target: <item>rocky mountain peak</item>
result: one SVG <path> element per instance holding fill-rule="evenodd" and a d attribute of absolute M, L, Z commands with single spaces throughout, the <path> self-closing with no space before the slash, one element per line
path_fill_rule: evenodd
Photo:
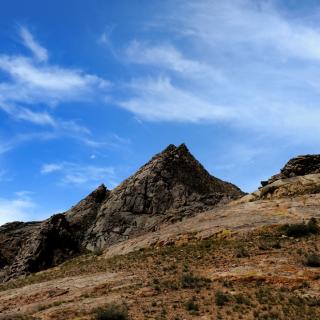
<path fill-rule="evenodd" d="M 81 252 L 85 249 L 93 250 L 107 246 L 141 234 L 156 230 L 163 223 L 180 220 L 187 216 L 211 209 L 222 202 L 238 198 L 243 195 L 242 191 L 232 184 L 211 176 L 189 151 L 184 143 L 178 146 L 170 145 L 151 159 L 134 174 L 110 192 L 103 183 L 96 189 L 65 213 L 55 215 L 46 221 L 35 223 L 12 223 L 0 228 L 0 280 L 44 269 L 57 264 Z"/>
<path fill-rule="evenodd" d="M 109 211 L 115 212 L 120 211 L 130 212 L 134 213 L 159 214 L 163 213 L 170 208 L 177 208 L 197 199 L 202 196 L 209 196 L 210 193 L 219 193 L 232 196 L 237 196 L 241 195 L 241 190 L 229 183 L 224 182 L 211 176 L 189 151 L 185 144 L 178 146 L 170 145 L 160 153 L 155 156 L 135 173 L 116 188 L 112 190 L 104 208 Z"/>
<path fill-rule="evenodd" d="M 177 147 L 171 144 L 161 152 L 157 154 L 134 174 L 110 192 L 109 196 L 101 206 L 94 225 L 88 238 L 93 239 L 102 238 L 101 245 L 118 241 L 119 237 L 128 236 L 136 232 L 146 231 L 152 226 L 156 225 L 159 221 L 173 215 L 178 218 L 198 212 L 208 210 L 223 200 L 235 199 L 243 195 L 242 191 L 234 185 L 211 176 L 189 151 L 184 143 Z"/>

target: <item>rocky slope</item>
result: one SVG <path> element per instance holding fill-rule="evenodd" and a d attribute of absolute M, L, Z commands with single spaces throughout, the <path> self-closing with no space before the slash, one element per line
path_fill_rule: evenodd
<path fill-rule="evenodd" d="M 191 154 L 185 145 L 176 146 L 170 145 L 162 152 L 155 156 L 135 174 L 111 191 L 102 185 L 64 214 L 58 214 L 43 222 L 33 223 L 23 223 L 17 222 L 0 227 L 0 280 L 7 280 L 13 277 L 38 271 L 56 265 L 69 258 L 82 252 L 85 248 L 91 250 L 102 249 L 107 246 L 156 229 L 162 223 L 169 220 L 174 221 L 179 220 L 186 216 L 208 210 L 219 204 L 241 197 L 244 193 L 235 186 L 211 176 Z"/>

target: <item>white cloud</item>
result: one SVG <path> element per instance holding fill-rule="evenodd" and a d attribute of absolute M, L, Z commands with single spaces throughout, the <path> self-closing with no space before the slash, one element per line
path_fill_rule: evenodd
<path fill-rule="evenodd" d="M 13 118 L 17 120 L 21 120 L 30 122 L 39 125 L 46 125 L 55 126 L 56 122 L 53 117 L 46 112 L 36 112 L 24 107 L 19 107 L 5 103 L 0 103 L 0 110 L 3 110 Z"/>
<path fill-rule="evenodd" d="M 32 59 L 24 57 L 0 55 L 0 69 L 9 75 L 13 81 L 0 84 L 0 88 L 2 88 L 0 98 L 5 101 L 25 103 L 29 104 L 34 103 L 43 103 L 50 104 L 73 100 L 82 100 L 86 99 L 99 89 L 104 88 L 108 86 L 108 82 L 94 75 L 86 74 L 79 70 L 74 70 L 52 65 L 38 65 Z"/>
<path fill-rule="evenodd" d="M 114 167 L 108 166 L 104 166 L 82 165 L 76 163 L 66 162 L 61 162 L 57 163 L 52 163 L 44 164 L 39 171 L 43 174 L 59 173 L 59 184 L 64 185 L 84 186 L 88 187 L 89 186 L 94 187 L 98 184 L 106 183 L 110 189 L 111 188 L 115 187 L 118 183 Z"/>
<path fill-rule="evenodd" d="M 142 64 L 148 64 L 166 68 L 174 70 L 179 72 L 190 71 L 198 71 L 200 67 L 200 64 L 191 60 L 189 60 L 183 57 L 180 52 L 178 52 L 176 48 L 171 45 L 154 46 L 150 46 L 144 43 L 134 40 L 129 45 L 126 50 L 126 54 L 131 62 Z"/>
<path fill-rule="evenodd" d="M 129 62 L 142 65 L 151 66 L 154 70 L 162 72 L 164 70 L 173 73 L 183 79 L 192 80 L 198 83 L 210 83 L 211 86 L 225 84 L 228 80 L 226 76 L 218 66 L 213 66 L 203 61 L 199 61 L 195 59 L 187 58 L 184 54 L 171 44 L 161 44 L 153 45 L 135 40 L 128 45 L 125 51 L 126 58 Z"/>
<path fill-rule="evenodd" d="M 33 36 L 29 31 L 29 30 L 24 27 L 21 27 L 20 30 L 20 34 L 23 41 L 26 47 L 29 48 L 34 55 L 37 60 L 42 61 L 47 61 L 48 59 L 48 54 L 47 50 L 40 45 L 34 40 Z"/>
<path fill-rule="evenodd" d="M 154 121 L 171 121 L 186 122 L 214 121 L 232 118 L 232 114 L 228 109 L 211 103 L 193 94 L 173 86 L 169 78 L 165 77 L 155 79 L 150 78 L 146 79 L 137 79 L 132 81 L 127 87 L 132 90 L 133 97 L 126 101 L 119 102 L 120 106 L 134 113 L 143 119 Z"/>
<path fill-rule="evenodd" d="M 29 215 L 31 215 L 35 209 L 36 205 L 28 193 L 24 192 L 17 192 L 14 197 L 10 199 L 4 198 L 0 198 L 0 225 L 8 222 L 17 221 L 24 221 L 28 220 Z"/>
<path fill-rule="evenodd" d="M 44 164 L 41 169 L 41 171 L 40 169 L 41 174 L 46 174 L 62 170 L 63 168 L 62 164 L 59 164 L 51 163 L 49 164 Z"/>
<path fill-rule="evenodd" d="M 53 107 L 64 102 L 77 101 L 91 101 L 99 99 L 99 95 L 109 86 L 109 82 L 95 75 L 85 73 L 81 70 L 67 68 L 48 63 L 48 54 L 47 50 L 38 44 L 31 33 L 24 27 L 20 27 L 20 34 L 24 44 L 32 51 L 34 57 L 30 58 L 31 57 L 0 54 L 0 69 L 7 77 L 0 84 L 0 110 L 4 111 L 13 119 L 19 121 L 26 121 L 36 125 L 49 126 L 56 136 L 66 135 L 81 140 L 87 144 L 95 142 L 93 141 L 90 130 L 72 120 L 63 120 L 55 117 Z"/>
<path fill-rule="evenodd" d="M 146 66 L 142 71 L 143 77 L 136 78 L 127 84 L 123 99 L 117 102 L 119 106 L 134 113 L 139 119 L 151 121 L 163 121 L 201 123 L 216 122 L 253 132 L 267 133 L 272 136 L 294 137 L 296 141 L 300 137 L 316 140 L 320 132 L 317 122 L 320 116 L 320 111 L 316 102 L 319 98 L 319 88 L 316 84 L 320 82 L 320 31 L 313 22 L 291 17 L 274 6 L 272 1 L 258 2 L 247 0 L 217 1 L 200 0 L 196 1 L 175 2 L 169 6 L 175 14 L 157 15 L 159 24 L 153 24 L 149 40 L 147 32 L 143 37 L 143 41 L 135 40 L 128 45 L 124 56 L 131 62 Z M 175 42 L 170 43 L 158 41 L 158 45 L 153 45 L 156 31 Z M 210 76 L 217 70 L 221 77 Z"/>
<path fill-rule="evenodd" d="M 240 49 L 249 52 L 254 47 L 261 50 L 261 54 L 271 54 L 265 51 L 271 49 L 283 55 L 305 59 L 320 60 L 320 30 L 296 19 L 291 19 L 283 14 L 274 6 L 272 1 L 233 0 L 229 1 L 220 1 L 200 0 L 196 2 L 188 1 L 178 8 L 180 14 L 174 19 L 177 23 L 175 30 L 182 34 L 190 36 L 199 41 L 205 42 L 207 46 L 214 47 L 227 46 L 220 49 L 228 49 L 232 46 L 235 48 L 243 47 Z"/>

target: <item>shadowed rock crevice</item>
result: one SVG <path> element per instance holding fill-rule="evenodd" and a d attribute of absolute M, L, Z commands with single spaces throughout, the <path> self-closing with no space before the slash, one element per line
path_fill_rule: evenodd
<path fill-rule="evenodd" d="M 6 280 L 16 276 L 39 271 L 56 265 L 75 255 L 79 250 L 76 240 L 73 235 L 70 226 L 68 222 L 63 214 L 56 214 L 44 222 L 39 226 L 30 232 L 25 242 L 21 244 L 21 248 L 18 253 L 14 261 L 6 273 Z"/>

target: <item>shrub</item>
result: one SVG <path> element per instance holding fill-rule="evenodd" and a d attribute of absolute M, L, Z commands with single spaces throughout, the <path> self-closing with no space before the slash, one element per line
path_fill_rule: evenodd
<path fill-rule="evenodd" d="M 305 223 L 287 224 L 281 227 L 280 230 L 290 237 L 301 237 L 306 236 L 311 234 L 315 234 L 319 233 L 320 229 L 315 218 L 311 218 L 309 222 L 307 224 Z"/>
<path fill-rule="evenodd" d="M 128 312 L 126 307 L 124 306 L 119 306 L 111 304 L 103 308 L 96 309 L 95 320 L 127 320 L 128 318 Z"/>
<path fill-rule="evenodd" d="M 97 256 L 101 256 L 103 253 L 103 249 L 98 247 L 96 247 L 93 252 L 93 254 Z"/>
<path fill-rule="evenodd" d="M 216 291 L 215 297 L 215 301 L 216 305 L 221 306 L 225 305 L 230 299 L 228 295 L 220 291 L 218 291 L 217 293 Z"/>
<path fill-rule="evenodd" d="M 250 300 L 248 298 L 241 294 L 239 294 L 235 296 L 235 300 L 237 304 L 241 304 L 250 305 Z"/>
<path fill-rule="evenodd" d="M 186 310 L 191 311 L 199 311 L 199 307 L 195 302 L 195 301 L 191 299 L 187 301 L 185 305 L 186 309 Z"/>
<path fill-rule="evenodd" d="M 319 255 L 312 253 L 313 254 L 309 254 L 306 259 L 306 265 L 310 267 L 320 267 L 320 255 Z"/>
<path fill-rule="evenodd" d="M 192 288 L 190 289 L 205 287 L 203 286 L 208 286 L 211 282 L 211 280 L 206 278 L 200 277 L 195 276 L 191 274 L 185 274 L 187 275 L 183 275 L 181 279 L 181 284 L 182 288 Z"/>
<path fill-rule="evenodd" d="M 235 251 L 235 256 L 238 258 L 242 258 L 249 257 L 249 254 L 245 247 L 238 247 Z"/>

